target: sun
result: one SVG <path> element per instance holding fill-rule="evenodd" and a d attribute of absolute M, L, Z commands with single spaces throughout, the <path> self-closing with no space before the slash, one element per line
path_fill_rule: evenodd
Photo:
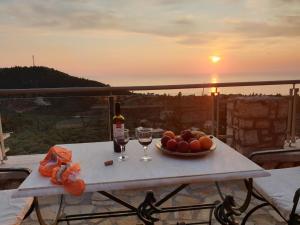
<path fill-rule="evenodd" d="M 221 57 L 216 55 L 212 55 L 214 56 L 210 56 L 210 59 L 212 63 L 217 64 L 221 59 Z"/>

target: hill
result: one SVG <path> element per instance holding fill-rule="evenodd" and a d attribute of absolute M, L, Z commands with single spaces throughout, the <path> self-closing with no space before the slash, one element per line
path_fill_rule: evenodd
<path fill-rule="evenodd" d="M 31 67 L 21 67 L 17 67 L 7 68 L 0 68 L 0 89 L 18 89 L 41 88 L 47 88 L 70 87 L 101 87 L 110 86 L 99 82 L 82 78 L 75 77 L 51 68 L 39 66 Z"/>

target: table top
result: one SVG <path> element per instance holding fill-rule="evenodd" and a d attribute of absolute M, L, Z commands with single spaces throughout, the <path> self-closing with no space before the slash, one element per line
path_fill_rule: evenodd
<path fill-rule="evenodd" d="M 81 178 L 86 182 L 86 192 L 103 191 L 155 187 L 165 185 L 191 183 L 215 181 L 242 179 L 254 177 L 268 176 L 269 174 L 263 169 L 221 141 L 214 137 L 213 139 L 217 146 L 215 150 L 205 156 L 189 158 L 180 158 L 163 154 L 154 146 L 160 139 L 154 139 L 149 146 L 149 152 L 153 159 L 149 162 L 139 161 L 143 154 L 143 147 L 135 140 L 131 140 L 126 146 L 126 153 L 129 157 L 128 161 L 119 162 L 117 159 L 120 154 L 113 152 L 113 142 L 107 142 L 87 143 L 59 145 L 72 151 L 73 157 L 72 161 L 80 163 L 81 167 Z M 48 178 L 41 176 L 36 168 L 21 185 L 14 195 L 16 197 L 41 196 L 60 194 L 65 193 L 63 187 L 58 185 L 53 185 Z M 114 162 L 112 166 L 105 166 L 103 162 L 112 159 Z"/>

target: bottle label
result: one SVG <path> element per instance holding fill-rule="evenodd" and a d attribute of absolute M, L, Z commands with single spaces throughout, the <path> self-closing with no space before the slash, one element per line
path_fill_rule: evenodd
<path fill-rule="evenodd" d="M 113 137 L 117 137 L 124 136 L 124 123 L 115 123 L 117 124 L 113 124 Z"/>

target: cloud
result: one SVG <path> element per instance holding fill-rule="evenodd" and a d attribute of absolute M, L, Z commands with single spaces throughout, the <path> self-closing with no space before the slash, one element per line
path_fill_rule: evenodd
<path fill-rule="evenodd" d="M 201 33 L 203 34 L 199 34 L 189 35 L 185 37 L 184 37 L 177 41 L 177 43 L 185 45 L 194 45 L 201 46 L 207 44 L 212 41 L 216 40 L 217 39 L 219 35 L 215 34 L 209 34 Z"/>
<path fill-rule="evenodd" d="M 146 14 L 142 14 L 137 10 L 133 10 L 139 3 L 130 2 L 134 5 L 126 9 L 125 7 L 118 8 L 117 1 L 102 5 L 96 4 L 91 0 L 78 0 L 74 1 L 66 0 L 50 0 L 46 2 L 32 0 L 25 3 L 14 2 L 0 6 L 0 12 L 3 18 L 9 16 L 11 25 L 18 26 L 42 29 L 78 30 L 82 29 L 105 30 L 107 29 L 146 34 L 150 34 L 168 37 L 175 37 L 190 34 L 194 31 L 195 22 L 191 16 L 179 15 L 174 15 L 170 18 L 162 16 L 161 18 L 155 15 L 158 9 L 146 10 Z M 128 11 L 132 12 L 129 15 Z"/>
<path fill-rule="evenodd" d="M 286 4 L 291 3 L 296 3 L 300 1 L 298 0 L 274 0 L 280 3 L 288 3 Z"/>
<path fill-rule="evenodd" d="M 158 3 L 164 5 L 173 5 L 182 4 L 186 4 L 190 2 L 196 2 L 199 0 L 183 0 L 185 1 L 181 0 L 159 0 Z"/>
<path fill-rule="evenodd" d="M 281 18 L 283 22 L 285 22 L 287 25 L 298 26 L 300 27 L 300 16 L 298 15 L 286 15 L 288 16 L 284 16 Z"/>
<path fill-rule="evenodd" d="M 77 29 L 101 29 L 114 28 L 117 24 L 118 19 L 113 13 L 113 12 L 96 9 L 86 8 L 81 8 L 82 3 L 87 1 L 80 0 L 76 0 L 76 2 L 69 5 L 68 1 L 63 2 L 67 5 L 59 3 L 55 1 L 48 1 L 47 3 L 39 1 L 32 1 L 27 4 L 10 4 L 6 7 L 1 9 L 2 14 L 9 15 L 15 25 L 43 28 Z"/>
<path fill-rule="evenodd" d="M 283 16 L 285 17 L 281 17 L 279 22 L 275 23 L 261 22 L 243 21 L 234 23 L 234 31 L 240 34 L 245 35 L 251 38 L 256 37 L 295 37 L 300 36 L 300 16 Z"/>
<path fill-rule="evenodd" d="M 195 25 L 195 21 L 194 21 L 193 17 L 189 16 L 184 16 L 177 18 L 173 21 L 174 23 L 174 24 L 182 26 L 193 26 Z"/>
<path fill-rule="evenodd" d="M 230 16 L 223 14 L 223 7 L 218 11 L 214 11 L 217 4 L 208 1 L 204 4 L 208 7 L 207 11 L 201 8 L 201 4 L 199 0 L 129 0 L 126 1 L 118 0 L 111 1 L 107 0 L 98 1 L 94 0 L 50 0 L 46 1 L 34 0 L 21 1 L 15 0 L 0 2 L 0 27 L 7 24 L 11 27 L 34 28 L 38 30 L 46 30 L 50 32 L 76 30 L 95 30 L 99 31 L 108 30 L 114 30 L 132 33 L 153 35 L 170 38 L 179 44 L 188 45 L 196 45 L 200 46 L 213 41 L 219 40 L 223 37 L 231 35 L 231 37 L 241 35 L 245 38 L 282 37 L 298 37 L 300 33 L 300 16 L 294 13 L 289 13 L 282 15 L 285 11 L 275 17 L 274 15 L 270 14 L 262 21 L 246 17 L 247 19 L 241 20 L 239 11 L 231 11 Z M 253 0 L 253 7 L 265 6 L 267 0 L 262 3 L 257 0 Z M 294 0 L 273 0 L 279 2 L 297 2 Z M 233 3 L 237 0 L 222 0 L 223 3 L 228 2 Z M 163 7 L 163 5 L 173 5 L 170 7 Z M 243 10 L 239 8 L 234 10 Z M 231 38 L 225 38 L 226 41 Z"/>

